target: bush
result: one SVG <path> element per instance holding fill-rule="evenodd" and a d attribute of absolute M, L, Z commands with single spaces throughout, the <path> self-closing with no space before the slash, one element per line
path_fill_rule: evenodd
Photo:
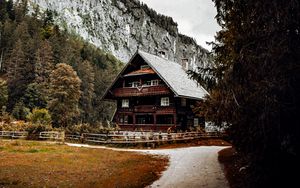
<path fill-rule="evenodd" d="M 28 134 L 34 136 L 32 135 L 36 135 L 40 133 L 40 132 L 47 131 L 52 131 L 52 126 L 49 124 L 38 124 L 28 123 L 27 127 L 26 128 L 26 132 L 27 130 Z"/>
<path fill-rule="evenodd" d="M 17 121 L 7 122 L 4 121 L 0 122 L 0 131 L 26 131 L 28 124 L 23 121 Z"/>
<path fill-rule="evenodd" d="M 101 123 L 96 126 L 93 126 L 89 124 L 79 124 L 67 127 L 66 129 L 66 133 L 69 134 L 76 134 L 78 135 L 84 133 L 93 133 L 97 134 L 106 133 L 109 131 L 113 131 L 117 129 L 113 128 L 108 128 L 104 125 Z"/>
<path fill-rule="evenodd" d="M 6 113 L 6 108 L 7 107 L 3 106 L 1 111 L 0 118 L 0 122 L 3 123 L 11 123 L 13 121 L 13 117 L 7 112 Z"/>
<path fill-rule="evenodd" d="M 51 116 L 47 109 L 35 109 L 37 108 L 33 109 L 32 113 L 31 113 L 27 116 L 27 120 L 34 124 L 51 125 L 52 120 L 51 117 Z"/>

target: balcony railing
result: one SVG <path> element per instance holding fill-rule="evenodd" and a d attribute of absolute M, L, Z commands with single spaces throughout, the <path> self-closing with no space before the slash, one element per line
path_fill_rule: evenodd
<path fill-rule="evenodd" d="M 118 112 L 122 113 L 125 112 L 145 113 L 153 113 L 155 112 L 157 114 L 172 114 L 176 112 L 176 110 L 174 106 L 165 106 L 147 105 L 140 105 L 129 108 L 120 108 L 119 107 Z"/>
<path fill-rule="evenodd" d="M 117 97 L 121 97 L 138 96 L 142 96 L 157 95 L 161 95 L 170 94 L 170 90 L 165 86 L 143 86 L 145 87 L 141 87 L 129 88 L 128 87 L 122 88 L 117 88 L 113 90 L 114 95 Z"/>
<path fill-rule="evenodd" d="M 155 112 L 156 111 L 156 107 L 153 105 L 138 105 L 140 106 L 135 106 L 134 108 L 134 112 L 148 112 L 146 113 Z"/>

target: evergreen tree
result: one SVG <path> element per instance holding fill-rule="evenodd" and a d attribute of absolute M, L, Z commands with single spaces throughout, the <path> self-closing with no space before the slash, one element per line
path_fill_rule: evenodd
<path fill-rule="evenodd" d="M 7 105 L 8 96 L 8 92 L 7 85 L 6 81 L 0 78 L 0 107 L 2 110 L 2 107 Z"/>
<path fill-rule="evenodd" d="M 89 122 L 101 121 L 110 116 L 114 108 L 111 104 L 101 101 L 101 96 L 106 88 L 120 69 L 123 64 L 111 55 L 77 37 L 70 35 L 65 31 L 61 31 L 58 26 L 54 25 L 52 12 L 48 11 L 43 15 L 39 14 L 37 9 L 34 10 L 33 16 L 27 14 L 27 5 L 26 0 L 19 1 L 14 6 L 11 0 L 6 1 L 0 1 L 0 14 L 1 18 L 0 25 L 0 62 L 1 66 L 0 77 L 7 81 L 8 93 L 8 112 L 16 111 L 16 117 L 20 117 L 24 118 L 24 113 L 20 116 L 19 110 L 22 106 L 24 112 L 29 109 L 38 108 L 44 108 L 48 101 L 50 83 L 49 74 L 53 68 L 50 66 L 60 63 L 67 63 L 77 70 L 86 84 L 82 84 L 81 88 L 84 93 L 79 105 L 81 114 L 78 113 L 74 119 Z M 93 88 L 93 76 L 96 83 Z M 81 63 L 86 60 L 91 63 Z M 57 123 L 58 118 L 52 118 Z M 92 71 L 86 71 L 84 67 Z M 95 71 L 99 75 L 94 75 Z M 88 77 L 86 77 L 85 72 L 87 73 Z"/>
<path fill-rule="evenodd" d="M 299 88 L 300 36 L 300 5 L 298 0 L 280 0 L 268 1 L 250 0 L 244 1 L 214 0 L 218 13 L 216 17 L 222 29 L 217 35 L 213 49 L 215 56 L 215 66 L 209 70 L 209 74 L 213 76 L 211 95 L 203 105 L 204 113 L 208 119 L 219 124 L 226 122 L 229 127 L 229 133 L 235 147 L 248 161 L 247 171 L 249 176 L 245 183 L 244 187 L 289 187 L 298 180 L 293 170 L 299 163 L 299 140 L 300 136 L 299 121 Z M 200 74 L 198 80 L 205 81 L 204 74 Z"/>
<path fill-rule="evenodd" d="M 21 100 L 17 102 L 14 107 L 12 111 L 12 113 L 13 117 L 19 120 L 26 120 L 26 118 L 30 113 L 30 109 L 28 109 L 25 105 L 22 100 Z"/>
<path fill-rule="evenodd" d="M 56 69 L 51 73 L 50 78 L 50 90 L 51 94 L 50 96 L 50 100 L 48 104 L 48 108 L 51 114 L 53 120 L 54 125 L 60 127 L 66 127 L 72 122 L 72 118 L 76 117 L 79 113 L 78 105 L 81 94 L 80 87 L 81 81 L 72 67 L 66 64 L 61 63 L 56 65 Z"/>
<path fill-rule="evenodd" d="M 23 101 L 25 106 L 31 110 L 32 110 L 35 108 L 46 108 L 48 100 L 49 100 L 49 94 L 47 93 L 45 93 L 47 91 L 48 93 L 48 90 L 47 90 L 44 92 L 44 88 L 45 86 L 48 88 L 49 82 L 48 85 L 41 85 L 40 85 L 36 83 L 32 83 L 28 85 L 24 93 L 24 97 L 23 95 L 22 100 Z"/>
<path fill-rule="evenodd" d="M 80 100 L 81 117 L 81 121 L 85 123 L 89 121 L 89 117 L 91 116 L 92 112 L 92 100 L 94 96 L 94 81 L 95 77 L 93 67 L 89 61 L 85 60 L 78 66 L 78 75 L 80 78 L 82 82 L 81 83 L 81 88 L 82 94 Z"/>
<path fill-rule="evenodd" d="M 46 97 L 49 93 L 49 89 L 50 75 L 54 68 L 54 64 L 52 47 L 51 46 L 49 42 L 45 40 L 41 44 L 40 48 L 36 51 L 35 55 L 34 72 L 35 76 L 34 83 L 36 83 L 39 87 L 39 93 L 40 93 Z"/>
<path fill-rule="evenodd" d="M 10 111 L 16 103 L 18 101 L 19 101 L 24 94 L 24 92 L 28 83 L 27 76 L 29 68 L 28 69 L 28 64 L 23 48 L 21 40 L 18 40 L 13 50 L 11 51 L 7 69 L 8 85 L 9 98 L 8 103 L 8 110 Z"/>

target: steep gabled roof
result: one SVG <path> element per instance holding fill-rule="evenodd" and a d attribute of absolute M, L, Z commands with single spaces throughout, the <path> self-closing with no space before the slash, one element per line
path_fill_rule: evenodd
<path fill-rule="evenodd" d="M 112 87 L 122 75 L 127 68 L 136 56 L 140 56 L 157 74 L 169 87 L 174 93 L 176 97 L 181 97 L 198 99 L 202 99 L 209 94 L 206 90 L 195 81 L 190 79 L 187 74 L 178 63 L 173 62 L 158 56 L 150 54 L 140 50 L 138 50 L 128 63 L 119 74 L 105 93 L 103 97 L 104 99 Z"/>
<path fill-rule="evenodd" d="M 183 70 L 181 65 L 158 56 L 153 55 L 139 50 L 138 53 L 149 65 L 166 83 L 174 92 L 177 96 L 190 98 L 203 99 L 206 95 L 210 94 L 201 86 L 195 81 L 190 79 L 185 71 Z"/>

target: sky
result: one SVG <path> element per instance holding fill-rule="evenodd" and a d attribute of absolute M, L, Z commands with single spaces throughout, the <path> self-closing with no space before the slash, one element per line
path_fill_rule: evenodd
<path fill-rule="evenodd" d="M 206 49 L 211 50 L 211 46 L 207 46 L 206 42 L 214 41 L 215 34 L 220 28 L 214 18 L 216 14 L 216 10 L 212 1 L 213 0 L 139 0 L 142 2 L 147 4 L 147 6 L 155 10 L 159 13 L 172 17 L 174 21 L 178 23 L 178 28 L 180 33 L 184 34 L 193 38 L 196 39 L 197 43 Z"/>

